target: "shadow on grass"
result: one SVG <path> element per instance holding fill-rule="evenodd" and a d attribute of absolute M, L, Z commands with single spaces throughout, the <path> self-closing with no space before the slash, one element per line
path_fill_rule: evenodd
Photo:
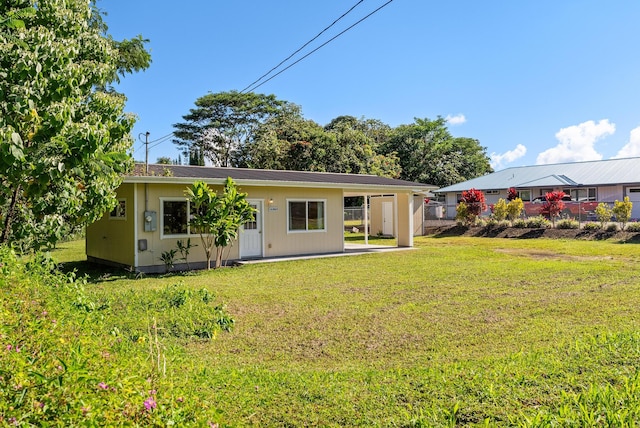
<path fill-rule="evenodd" d="M 59 264 L 61 271 L 65 273 L 76 272 L 77 277 L 85 277 L 89 283 L 96 284 L 127 279 L 157 278 L 176 277 L 182 277 L 196 274 L 199 270 L 181 271 L 172 271 L 168 273 L 144 273 L 122 268 L 111 267 L 86 261 L 72 261 Z"/>
<path fill-rule="evenodd" d="M 136 272 L 128 272 L 121 268 L 110 267 L 86 261 L 72 261 L 68 262 L 60 263 L 60 270 L 65 273 L 76 272 L 78 277 L 86 277 L 88 282 L 93 283 L 98 283 L 136 277 Z"/>
<path fill-rule="evenodd" d="M 364 240 L 364 234 L 360 233 L 356 233 L 352 234 L 345 234 L 344 239 L 345 242 L 363 242 Z M 395 239 L 394 237 L 390 237 L 369 235 L 369 240 L 389 240 L 391 241 Z"/>

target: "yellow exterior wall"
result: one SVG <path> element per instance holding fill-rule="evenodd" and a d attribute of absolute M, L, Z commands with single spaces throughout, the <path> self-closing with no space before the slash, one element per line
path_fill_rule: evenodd
<path fill-rule="evenodd" d="M 263 220 L 262 234 L 264 242 L 264 257 L 272 257 L 303 254 L 342 252 L 344 247 L 343 230 L 343 198 L 341 189 L 318 189 L 296 188 L 260 187 L 240 187 L 240 191 L 248 193 L 248 199 L 263 200 Z M 137 239 L 147 239 L 147 250 L 138 252 L 138 266 L 164 266 L 160 258 L 162 252 L 177 248 L 178 239 L 186 240 L 186 237 L 161 237 L 162 220 L 161 198 L 186 198 L 184 192 L 187 186 L 175 184 L 166 185 L 158 184 L 149 184 L 147 210 L 157 212 L 158 223 L 156 232 L 145 232 L 143 218 L 145 195 L 145 184 L 137 184 L 138 210 L 139 222 L 138 220 Z M 291 199 L 316 199 L 326 201 L 326 227 L 325 231 L 288 232 L 287 201 Z M 190 235 L 192 245 L 197 243 L 198 247 L 192 248 L 189 257 L 189 263 L 205 262 L 206 258 L 199 234 Z M 239 245 L 237 241 L 231 246 L 228 260 L 239 259 Z M 222 191 L 222 186 L 210 186 L 217 191 Z M 137 248 L 137 242 L 132 244 Z M 179 252 L 175 257 L 180 257 Z"/>
<path fill-rule="evenodd" d="M 134 204 L 134 184 L 123 184 L 117 190 L 117 199 L 125 199 L 126 203 L 126 213 L 124 218 L 120 219 L 112 219 L 108 212 L 103 215 L 101 219 L 87 227 L 86 236 L 86 253 L 88 257 L 108 261 L 127 266 L 134 266 L 135 260 L 134 241 L 133 241 L 135 217 Z"/>

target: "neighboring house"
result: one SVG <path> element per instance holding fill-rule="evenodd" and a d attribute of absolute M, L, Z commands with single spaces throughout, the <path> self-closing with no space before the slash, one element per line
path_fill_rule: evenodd
<path fill-rule="evenodd" d="M 161 253 L 177 248 L 177 241 L 191 238 L 191 243 L 199 245 L 190 251 L 189 264 L 193 267 L 204 267 L 205 257 L 199 235 L 191 231 L 188 224 L 190 207 L 184 191 L 196 180 L 204 181 L 220 192 L 227 177 L 231 177 L 250 202 L 258 211 L 255 221 L 244 226 L 237 241 L 230 247 L 229 260 L 264 258 L 345 252 L 343 219 L 344 197 L 354 196 L 392 195 L 394 218 L 393 233 L 400 247 L 413 247 L 414 218 L 413 195 L 435 189 L 435 186 L 368 175 L 205 167 L 165 165 L 149 165 L 147 174 L 144 165 L 136 165 L 135 173 L 126 177 L 117 191 L 118 206 L 86 229 L 86 253 L 89 261 L 112 265 L 145 272 L 162 272 L 164 268 Z"/>
<path fill-rule="evenodd" d="M 434 192 L 444 197 L 444 202 L 447 207 L 446 214 L 449 219 L 455 217 L 455 206 L 460 199 L 463 191 L 473 188 L 484 191 L 487 205 L 495 204 L 500 198 L 506 199 L 509 187 L 514 187 L 525 204 L 551 191 L 560 190 L 568 194 L 575 203 L 590 202 L 603 202 L 612 203 L 616 200 L 622 201 L 626 195 L 633 204 L 632 218 L 640 220 L 640 158 L 626 158 L 595 161 L 516 167 L 509 168 L 457 184 L 438 189 Z"/>

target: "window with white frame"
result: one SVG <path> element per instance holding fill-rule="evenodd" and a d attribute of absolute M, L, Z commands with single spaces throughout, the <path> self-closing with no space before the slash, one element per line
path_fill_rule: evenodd
<path fill-rule="evenodd" d="M 315 231 L 326 231 L 326 200 L 288 200 L 288 232 Z"/>
<path fill-rule="evenodd" d="M 113 220 L 126 220 L 126 199 L 118 199 L 118 203 L 110 213 L 109 218 Z"/>

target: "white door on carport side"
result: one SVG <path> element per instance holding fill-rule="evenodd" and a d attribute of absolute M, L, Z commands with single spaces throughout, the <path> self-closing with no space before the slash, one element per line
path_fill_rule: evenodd
<path fill-rule="evenodd" d="M 394 231 L 393 216 L 393 202 L 382 202 L 383 220 L 383 228 L 382 233 L 386 236 L 392 236 Z"/>

